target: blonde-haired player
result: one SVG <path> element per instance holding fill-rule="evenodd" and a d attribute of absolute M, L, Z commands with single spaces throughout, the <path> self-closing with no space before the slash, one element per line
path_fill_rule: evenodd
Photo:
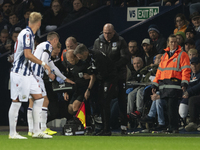
<path fill-rule="evenodd" d="M 22 102 L 27 102 L 30 94 L 34 99 L 33 106 L 33 115 L 34 133 L 34 137 L 37 138 L 52 138 L 52 136 L 42 133 L 39 127 L 40 115 L 41 110 L 44 99 L 42 96 L 42 92 L 37 81 L 34 77 L 31 70 L 31 62 L 41 65 L 43 68 L 47 70 L 48 74 L 51 72 L 50 67 L 44 62 L 38 59 L 32 54 L 35 48 L 34 47 L 34 35 L 40 27 L 41 25 L 41 21 L 42 17 L 40 13 L 34 12 L 33 11 L 30 15 L 29 19 L 29 23 L 27 27 L 20 32 L 17 38 L 14 49 L 14 60 L 10 75 L 11 85 L 11 96 L 12 102 L 9 111 L 9 125 L 10 129 L 9 134 L 9 139 L 27 139 L 27 138 L 20 135 L 16 132 L 16 127 L 18 115 L 19 110 Z"/>

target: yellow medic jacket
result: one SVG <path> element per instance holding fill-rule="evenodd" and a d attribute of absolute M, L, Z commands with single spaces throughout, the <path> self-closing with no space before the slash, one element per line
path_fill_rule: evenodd
<path fill-rule="evenodd" d="M 159 87 L 160 94 L 161 98 L 171 97 L 175 97 L 179 98 L 182 97 L 182 91 L 181 86 L 187 86 L 190 80 L 190 71 L 191 73 L 190 65 L 190 61 L 188 56 L 187 53 L 181 50 L 181 46 L 178 46 L 178 48 L 170 58 L 169 57 L 169 52 L 170 50 L 168 46 L 165 50 L 165 52 L 161 58 L 161 62 L 160 63 L 157 71 L 156 76 L 153 82 L 153 86 Z"/>

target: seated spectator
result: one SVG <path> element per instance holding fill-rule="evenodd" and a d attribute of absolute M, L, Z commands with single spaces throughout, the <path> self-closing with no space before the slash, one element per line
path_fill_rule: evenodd
<path fill-rule="evenodd" d="M 141 49 L 140 48 L 137 44 L 138 43 L 134 40 L 131 40 L 128 44 L 128 49 L 130 53 L 131 57 L 131 59 L 128 63 L 127 65 L 128 69 L 132 72 L 131 73 L 135 71 L 133 65 L 133 60 L 135 57 L 139 57 L 142 58 L 143 61 L 145 61 L 145 57 L 144 59 L 145 56 L 144 51 Z"/>
<path fill-rule="evenodd" d="M 193 39 L 188 39 L 185 41 L 184 50 L 187 54 L 189 50 L 193 48 L 195 48 L 195 43 Z"/>
<path fill-rule="evenodd" d="M 135 71 L 131 78 L 132 80 L 130 81 L 133 81 L 140 82 L 142 77 L 140 74 L 140 71 L 143 67 L 143 62 L 141 58 L 139 57 L 135 57 L 133 60 L 133 66 L 135 70 Z M 138 91 L 141 88 L 139 87 L 135 87 L 137 88 L 132 89 L 134 88 L 131 89 L 132 91 L 128 93 L 127 109 L 127 114 L 131 114 L 129 113 L 134 112 L 135 108 L 134 109 L 134 104 L 136 97 L 136 95 Z M 138 116 L 139 114 L 142 110 L 140 109 L 143 109 L 138 107 Z M 138 106 L 140 106 L 139 103 L 141 102 L 138 102 Z"/>
<path fill-rule="evenodd" d="M 194 28 L 192 26 L 188 26 L 186 30 L 185 29 L 185 33 L 186 39 L 195 39 L 196 32 Z"/>
<path fill-rule="evenodd" d="M 10 0 L 12 9 L 12 12 L 15 13 L 18 8 L 18 5 L 24 0 Z"/>
<path fill-rule="evenodd" d="M 20 22 L 16 14 L 12 13 L 9 15 L 9 23 L 8 27 L 9 35 L 12 35 L 12 33 L 15 29 L 17 27 L 21 28 L 22 22 Z"/>
<path fill-rule="evenodd" d="M 51 4 L 51 8 L 46 11 L 43 18 L 42 23 L 42 33 L 48 32 L 54 30 L 60 26 L 63 20 L 66 16 L 66 13 L 61 9 L 61 5 L 59 1 L 60 0 L 53 0 Z"/>
<path fill-rule="evenodd" d="M 82 0 L 73 0 L 73 11 L 69 13 L 65 19 L 63 20 L 62 25 L 66 24 L 84 15 L 88 13 L 89 11 L 89 9 L 85 7 L 83 7 L 83 5 L 81 1 Z"/>
<path fill-rule="evenodd" d="M 176 25 L 176 29 L 174 29 L 174 34 L 176 34 L 178 32 L 184 32 L 185 34 L 185 29 L 186 31 L 188 24 L 189 26 L 189 23 L 186 19 L 184 14 L 179 13 L 179 14 L 176 15 L 175 20 Z"/>
<path fill-rule="evenodd" d="M 11 50 L 11 40 L 7 37 L 9 37 L 8 31 L 5 29 L 4 28 L 1 32 L 0 37 L 0 54 L 2 54 Z"/>
<path fill-rule="evenodd" d="M 190 20 L 191 18 L 192 23 L 194 26 L 195 31 L 198 33 L 200 32 L 200 14 L 198 12 L 194 12 L 194 13 L 190 15 Z"/>
<path fill-rule="evenodd" d="M 161 35 L 157 25 L 153 24 L 149 26 L 148 29 L 149 36 L 150 38 L 153 42 L 154 48 L 156 49 L 157 53 L 162 54 L 164 53 L 164 49 L 166 48 L 166 39 Z"/>
<path fill-rule="evenodd" d="M 129 115 L 131 117 L 129 118 L 134 118 L 141 117 L 141 115 L 143 110 L 144 98 L 143 92 L 144 93 L 145 86 L 140 86 L 136 88 L 135 88 L 132 92 L 128 94 L 128 98 L 127 111 L 128 113 L 128 108 L 131 108 L 133 110 L 132 108 L 134 108 L 134 102 L 136 99 L 136 111 L 131 111 Z M 141 82 L 146 83 L 144 82 L 149 82 L 153 81 L 154 78 L 151 76 L 155 76 L 157 69 L 161 59 L 162 54 L 158 54 L 155 59 L 154 64 L 147 66 L 141 70 L 140 70 Z M 132 96 L 134 97 L 129 97 Z M 132 102 L 130 101 L 133 100 Z M 130 105 L 131 103 L 131 107 Z M 129 110 L 130 112 L 130 109 Z"/>
<path fill-rule="evenodd" d="M 194 57 L 198 57 L 198 51 L 197 50 L 192 48 L 193 49 L 191 49 L 188 51 L 188 55 L 190 60 Z"/>
<path fill-rule="evenodd" d="M 12 11 L 11 2 L 8 0 L 4 0 L 4 1 L 1 7 L 2 9 L 3 16 L 3 20 L 7 23 L 9 23 L 9 16 Z"/>
<path fill-rule="evenodd" d="M 185 39 L 186 37 L 184 32 L 179 31 L 178 33 L 177 31 L 176 35 L 175 33 L 178 45 L 180 45 L 182 50 L 183 50 L 184 42 L 185 44 Z"/>
<path fill-rule="evenodd" d="M 153 45 L 154 44 L 150 43 L 150 39 L 146 38 L 142 41 L 141 47 L 142 46 L 145 53 L 145 62 L 144 62 L 146 67 L 147 64 L 147 66 L 151 64 L 153 64 L 153 60 L 154 56 L 158 53 L 157 52 L 153 47 Z"/>
<path fill-rule="evenodd" d="M 99 4 L 98 0 L 82 0 L 83 6 L 89 8 L 90 10 L 94 10 L 95 9 L 100 6 L 99 5 Z"/>
<path fill-rule="evenodd" d="M 180 115 L 183 117 L 187 116 L 188 111 L 188 101 L 189 103 L 189 108 L 190 122 L 185 128 L 186 131 L 196 131 L 198 126 L 197 126 L 199 118 L 199 115 L 200 99 L 199 91 L 200 87 L 200 59 L 197 57 L 193 57 L 190 62 L 191 62 L 191 71 L 192 69 L 191 76 L 191 81 L 190 79 L 189 85 L 187 89 L 183 94 L 183 99 L 184 101 L 182 105 L 180 105 L 179 110 Z"/>

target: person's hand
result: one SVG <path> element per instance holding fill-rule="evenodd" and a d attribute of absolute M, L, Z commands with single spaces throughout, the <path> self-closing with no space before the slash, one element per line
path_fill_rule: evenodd
<path fill-rule="evenodd" d="M 182 86 L 184 87 L 181 87 L 184 93 L 186 91 L 186 87 Z"/>
<path fill-rule="evenodd" d="M 69 96 L 67 92 L 65 92 L 64 95 L 64 100 L 67 101 L 69 100 Z"/>
<path fill-rule="evenodd" d="M 51 70 L 49 66 L 46 64 L 45 63 L 44 68 L 48 71 L 48 75 L 50 75 L 51 74 Z"/>
<path fill-rule="evenodd" d="M 154 88 L 152 88 L 152 94 L 156 94 L 156 89 Z"/>
<path fill-rule="evenodd" d="M 83 78 L 86 79 L 90 79 L 90 75 L 86 73 L 84 73 Z"/>
<path fill-rule="evenodd" d="M 59 77 L 56 77 L 56 81 L 60 83 L 58 84 L 64 84 L 62 83 L 66 82 Z"/>
<path fill-rule="evenodd" d="M 12 54 L 7 57 L 8 62 L 13 63 L 14 59 L 14 54 Z"/>
<path fill-rule="evenodd" d="M 67 78 L 66 77 L 65 82 L 72 84 L 74 84 L 76 83 L 71 80 Z"/>
<path fill-rule="evenodd" d="M 153 93 L 155 94 L 151 95 L 151 100 L 154 101 L 158 99 L 160 99 L 160 95 Z"/>
<path fill-rule="evenodd" d="M 48 75 L 51 80 L 54 81 L 55 77 L 55 75 L 51 73 L 51 74 Z"/>
<path fill-rule="evenodd" d="M 182 97 L 183 98 L 188 98 L 189 96 L 188 92 L 187 91 L 185 92 L 184 93 Z"/>
<path fill-rule="evenodd" d="M 84 95 L 85 99 L 87 100 L 88 99 L 90 95 L 90 91 L 87 89 Z"/>

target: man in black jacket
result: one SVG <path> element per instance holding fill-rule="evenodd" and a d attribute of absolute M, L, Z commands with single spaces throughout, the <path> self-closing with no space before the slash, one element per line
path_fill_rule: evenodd
<path fill-rule="evenodd" d="M 117 94 L 119 106 L 120 111 L 121 127 L 122 134 L 126 134 L 127 119 L 126 110 L 127 112 L 126 92 L 126 72 L 127 74 L 126 66 L 129 60 L 130 60 L 127 44 L 123 38 L 117 34 L 115 30 L 113 25 L 108 23 L 109 24 L 105 24 L 103 28 L 103 34 L 102 34 L 95 40 L 93 49 L 95 50 L 93 51 L 99 51 L 105 53 L 106 56 L 114 63 L 116 68 L 117 68 L 118 80 L 117 84 L 118 88 L 118 96 Z"/>
<path fill-rule="evenodd" d="M 74 52 L 78 59 L 85 61 L 85 62 L 90 64 L 92 68 L 96 75 L 96 77 L 98 81 L 99 86 L 98 87 L 98 102 L 100 103 L 102 120 L 103 125 L 103 129 L 98 133 L 95 135 L 100 135 L 109 136 L 111 135 L 110 126 L 110 103 L 113 97 L 113 95 L 115 88 L 116 80 L 116 75 L 117 71 L 115 66 L 113 62 L 106 56 L 106 54 L 101 51 L 89 51 L 84 44 L 79 44 L 76 48 Z"/>

